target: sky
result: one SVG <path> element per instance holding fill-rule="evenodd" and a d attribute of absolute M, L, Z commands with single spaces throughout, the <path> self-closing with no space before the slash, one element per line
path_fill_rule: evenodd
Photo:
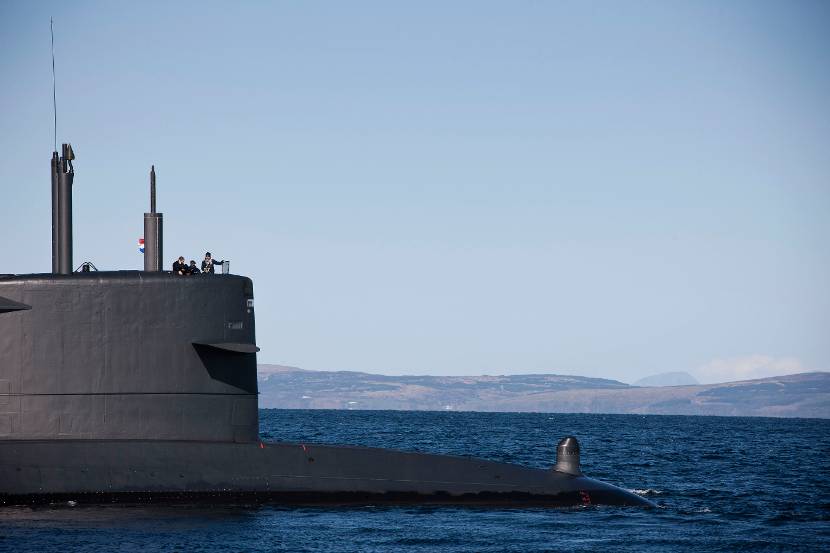
<path fill-rule="evenodd" d="M 259 361 L 311 369 L 446 375 L 549 373 L 594 376 L 631 382 L 654 373 L 685 370 L 705 383 L 830 368 L 830 4 L 821 1 L 441 2 L 0 2 L 0 273 L 49 272 L 51 261 L 49 158 L 54 147 L 49 19 L 54 16 L 58 143 L 71 142 L 75 151 L 74 265 L 89 259 L 101 270 L 140 269 L 144 263 L 136 246 L 148 208 L 149 166 L 156 166 L 166 265 L 179 256 L 199 260 L 207 249 L 255 282 Z"/>

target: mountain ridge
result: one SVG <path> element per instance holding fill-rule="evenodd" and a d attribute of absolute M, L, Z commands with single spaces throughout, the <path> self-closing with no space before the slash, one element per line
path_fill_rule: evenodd
<path fill-rule="evenodd" d="M 281 365 L 259 365 L 260 406 L 264 408 L 432 410 L 603 413 L 801 417 L 830 418 L 830 373 L 816 372 L 725 383 L 651 387 L 633 386 L 615 380 L 568 375 L 542 374 L 509 375 L 453 376 L 409 375 L 392 376 L 353 371 L 313 371 Z"/>

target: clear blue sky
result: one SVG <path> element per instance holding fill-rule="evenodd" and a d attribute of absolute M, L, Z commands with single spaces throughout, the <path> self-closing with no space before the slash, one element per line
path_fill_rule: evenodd
<path fill-rule="evenodd" d="M 823 2 L 260 2 L 1 2 L 0 7 L 0 272 L 47 272 L 50 268 L 50 187 L 48 170 L 52 141 L 49 16 L 55 16 L 59 139 L 76 148 L 75 261 L 91 260 L 101 269 L 139 269 L 143 263 L 136 247 L 148 201 L 148 169 L 156 164 L 168 263 L 180 254 L 197 260 L 208 249 L 255 282 L 260 361 L 320 369 L 353 369 L 395 374 L 571 373 L 631 380 L 657 372 L 684 370 L 715 380 L 746 374 L 830 368 L 830 4 Z"/>

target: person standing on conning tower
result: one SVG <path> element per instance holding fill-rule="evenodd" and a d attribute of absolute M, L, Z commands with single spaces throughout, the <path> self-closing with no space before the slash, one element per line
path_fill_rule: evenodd
<path fill-rule="evenodd" d="M 219 261 L 212 259 L 211 252 L 206 252 L 205 257 L 201 265 L 201 270 L 203 274 L 214 274 L 214 265 L 224 265 L 225 261 Z"/>

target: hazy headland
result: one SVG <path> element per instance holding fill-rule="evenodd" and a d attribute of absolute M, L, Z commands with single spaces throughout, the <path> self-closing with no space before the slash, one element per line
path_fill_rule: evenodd
<path fill-rule="evenodd" d="M 494 376 L 391 376 L 349 371 L 313 371 L 278 365 L 259 365 L 260 407 L 268 408 L 439 410 L 514 412 L 596 413 L 800 417 L 830 418 L 830 372 L 815 372 L 727 383 L 669 386 L 636 386 L 613 380 L 567 375 L 537 374 Z"/>

